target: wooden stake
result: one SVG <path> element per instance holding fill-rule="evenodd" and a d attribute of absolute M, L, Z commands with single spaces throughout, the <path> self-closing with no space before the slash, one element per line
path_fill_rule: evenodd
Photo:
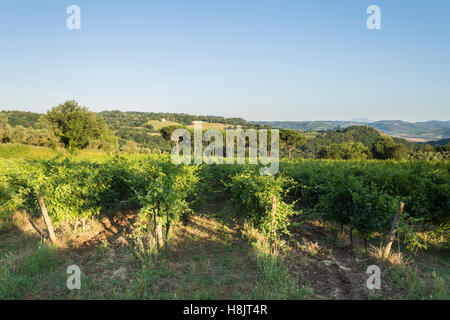
<path fill-rule="evenodd" d="M 275 214 L 276 214 L 276 196 L 272 196 L 271 198 L 272 202 L 272 213 Z"/>
<path fill-rule="evenodd" d="M 82 221 L 82 230 L 84 233 L 85 229 L 85 219 L 83 216 Z"/>
<path fill-rule="evenodd" d="M 164 241 L 163 237 L 162 226 L 160 222 L 160 219 L 157 215 L 156 218 L 156 236 L 159 249 L 164 247 Z"/>
<path fill-rule="evenodd" d="M 165 236 L 165 242 L 167 243 L 169 235 L 170 227 L 170 226 L 171 225 L 169 221 L 166 225 Z"/>
<path fill-rule="evenodd" d="M 53 244 L 56 245 L 57 243 L 57 241 L 54 232 L 51 222 L 51 220 L 48 214 L 47 209 L 45 205 L 44 200 L 41 194 L 39 193 L 37 193 L 37 198 L 41 209 L 42 215 L 43 217 L 49 233 L 50 238 Z"/>
<path fill-rule="evenodd" d="M 388 240 L 383 253 L 383 259 L 386 259 L 389 255 L 391 248 L 393 240 L 394 242 L 393 234 L 395 233 L 399 223 L 400 217 L 402 213 L 404 207 L 404 203 L 400 201 L 393 223 L 390 233 L 388 237 Z"/>
<path fill-rule="evenodd" d="M 276 196 L 272 196 L 271 198 L 272 202 L 272 228 L 271 232 L 273 237 L 271 238 L 274 238 L 275 234 L 275 225 L 274 227 L 275 222 L 276 210 L 277 210 L 276 206 Z"/>

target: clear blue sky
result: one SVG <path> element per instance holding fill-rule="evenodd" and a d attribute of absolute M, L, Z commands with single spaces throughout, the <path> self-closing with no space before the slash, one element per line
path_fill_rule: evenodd
<path fill-rule="evenodd" d="M 94 111 L 109 109 L 161 112 L 179 112 L 241 117 L 251 120 L 341 120 L 362 117 L 413 121 L 450 120 L 450 1 L 380 0 L 301 1 L 227 0 L 140 1 L 44 0 L 37 1 L 1 0 L 0 8 L 0 109 L 15 109 L 40 112 L 72 98 Z M 66 27 L 66 9 L 71 3 L 81 7 L 81 30 L 70 31 Z M 366 8 L 372 4 L 380 5 L 382 30 L 366 29 Z"/>

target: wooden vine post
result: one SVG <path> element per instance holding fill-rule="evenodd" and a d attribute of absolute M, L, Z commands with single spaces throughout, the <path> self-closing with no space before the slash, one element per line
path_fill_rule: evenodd
<path fill-rule="evenodd" d="M 44 200 L 41 194 L 39 193 L 35 194 L 37 195 L 38 202 L 40 206 L 42 214 L 43 217 L 49 233 L 50 238 L 53 244 L 55 245 L 58 243 L 57 242 L 54 231 L 52 226 L 50 217 L 49 217 L 47 209 L 45 205 Z"/>
<path fill-rule="evenodd" d="M 393 236 L 395 233 L 399 223 L 401 214 L 402 214 L 404 206 L 404 203 L 400 201 L 393 223 L 388 239 L 387 243 L 384 249 L 383 255 L 383 259 L 385 259 L 389 256 L 392 244 L 394 240 Z"/>
<path fill-rule="evenodd" d="M 158 214 L 159 214 L 159 205 L 157 201 L 156 200 L 154 204 L 155 208 L 155 226 L 156 240 L 157 244 L 160 249 L 164 247 L 164 242 L 162 229 L 162 225 L 160 219 L 161 219 Z"/>
<path fill-rule="evenodd" d="M 164 247 L 164 242 L 162 229 L 162 225 L 160 221 L 160 217 L 156 216 L 156 235 L 159 249 Z"/>
<path fill-rule="evenodd" d="M 275 239 L 275 220 L 277 207 L 276 203 L 276 196 L 272 196 L 271 198 L 272 204 L 272 225 L 271 230 L 272 240 Z"/>

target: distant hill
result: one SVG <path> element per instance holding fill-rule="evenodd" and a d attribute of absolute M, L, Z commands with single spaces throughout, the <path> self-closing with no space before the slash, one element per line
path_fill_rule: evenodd
<path fill-rule="evenodd" d="M 450 138 L 445 138 L 447 139 L 444 139 L 433 141 L 428 142 L 427 144 L 429 144 L 433 146 L 444 146 L 450 143 Z"/>
<path fill-rule="evenodd" d="M 448 138 L 450 137 L 450 121 L 439 121 L 415 122 L 415 123 L 398 120 L 385 120 L 383 121 L 377 121 L 370 123 L 366 123 L 365 125 L 372 127 L 389 135 L 396 137 L 418 141 L 438 140 Z M 259 124 L 268 125 L 275 128 L 285 128 L 303 131 L 324 131 L 335 130 L 341 128 L 346 128 L 355 125 L 360 125 L 363 119 L 355 119 L 352 121 L 266 121 L 254 122 Z"/>
<path fill-rule="evenodd" d="M 359 142 L 367 147 L 371 147 L 376 140 L 383 136 L 373 128 L 365 126 L 356 125 L 354 126 L 350 126 L 342 129 L 332 130 L 325 132 L 315 132 L 312 136 L 308 136 L 307 144 L 299 149 L 296 153 L 298 155 L 302 158 L 317 158 L 320 151 L 324 146 L 330 146 L 334 144 L 341 144 L 345 142 Z"/>
<path fill-rule="evenodd" d="M 116 111 L 104 111 L 97 114 L 103 116 L 108 123 L 132 126 L 143 126 L 151 120 L 159 120 L 170 121 L 185 125 L 190 125 L 194 121 L 201 121 L 215 123 L 222 123 L 228 125 L 248 125 L 247 121 L 241 118 L 228 118 L 217 116 L 211 116 L 193 115 L 181 113 L 165 113 L 143 112 L 133 112 L 129 111 L 125 112 L 114 110 Z"/>
<path fill-rule="evenodd" d="M 255 123 L 265 125 L 275 128 L 287 129 L 291 129 L 299 131 L 323 131 L 334 130 L 340 128 L 345 128 L 354 125 L 360 125 L 360 123 L 347 121 L 260 121 Z"/>
<path fill-rule="evenodd" d="M 404 147 L 411 154 L 416 154 L 420 155 L 430 151 L 439 151 L 447 145 L 450 135 L 450 121 L 433 121 L 413 123 L 401 121 L 377 121 L 369 124 L 361 123 L 364 119 L 354 119 L 354 121 L 295 121 L 249 122 L 241 118 L 228 118 L 216 116 L 202 116 L 172 113 L 132 112 L 115 111 L 104 111 L 96 114 L 103 117 L 105 121 L 114 132 L 118 139 L 120 149 L 130 153 L 134 150 L 147 150 L 163 152 L 170 152 L 171 144 L 161 136 L 159 129 L 173 124 L 193 128 L 193 121 L 203 121 L 203 129 L 214 128 L 218 129 L 235 128 L 287 128 L 302 131 L 307 138 L 306 144 L 296 149 L 293 153 L 295 157 L 308 158 L 318 158 L 326 147 L 333 149 L 353 146 L 361 149 L 361 145 L 369 152 L 376 141 L 387 134 L 393 136 L 395 143 Z M 25 128 L 39 128 L 39 118 L 43 115 L 38 113 L 18 111 L 0 111 L 7 116 L 9 125 L 14 128 L 21 126 Z M 405 140 L 405 138 L 416 137 L 414 142 L 420 142 L 425 139 L 435 139 L 434 144 L 416 143 Z M 286 148 L 280 148 L 280 154 L 286 157 Z"/>
<path fill-rule="evenodd" d="M 351 119 L 350 122 L 365 123 L 370 123 L 374 122 L 373 120 L 366 118 L 354 118 L 356 119 Z"/>
<path fill-rule="evenodd" d="M 103 111 L 96 114 L 101 116 L 110 124 L 114 125 L 140 127 L 145 126 L 150 120 L 165 121 L 172 121 L 184 125 L 190 125 L 194 121 L 201 121 L 213 123 L 222 123 L 226 125 L 234 126 L 238 125 L 245 126 L 251 125 L 247 121 L 242 118 L 228 118 L 217 116 L 211 116 L 193 115 L 181 113 L 170 113 L 138 112 L 129 111 L 125 112 L 116 110 L 112 111 Z M 8 117 L 9 124 L 14 127 L 18 125 L 25 127 L 31 127 L 35 126 L 39 118 L 43 114 L 39 113 L 20 111 L 0 111 Z"/>
<path fill-rule="evenodd" d="M 398 120 L 394 121 L 377 121 L 370 124 L 369 125 L 392 136 L 395 136 L 403 138 L 408 138 L 430 140 L 437 140 L 446 138 L 450 138 L 450 121 L 437 121 L 417 122 L 413 123 Z"/>
<path fill-rule="evenodd" d="M 242 118 L 228 118 L 217 116 L 202 116 L 177 113 L 133 112 L 105 111 L 96 114 L 103 117 L 107 123 L 116 133 L 119 138 L 119 143 L 124 145 L 128 141 L 133 141 L 146 148 L 159 148 L 165 150 L 169 150 L 169 144 L 159 135 L 158 130 L 163 127 L 172 124 L 177 124 L 187 126 L 192 126 L 193 121 L 205 121 L 204 128 L 212 127 L 222 129 L 229 127 L 256 127 L 287 128 L 305 132 L 306 136 L 314 137 L 321 136 L 317 133 L 340 130 L 354 126 L 364 125 L 375 129 L 391 136 L 416 142 L 436 141 L 450 138 L 450 121 L 430 121 L 413 123 L 397 120 L 388 120 L 365 123 L 371 119 L 357 118 L 350 121 L 272 121 L 250 122 Z M 39 119 L 42 114 L 38 113 L 18 111 L 0 111 L 8 117 L 8 122 L 12 127 L 21 126 L 27 128 L 36 128 Z M 327 138 L 313 142 L 319 144 L 328 144 L 332 141 Z M 316 153 L 318 148 L 309 146 L 313 148 L 303 151 Z M 369 133 L 374 136 L 374 132 Z"/>
<path fill-rule="evenodd" d="M 230 127 L 257 127 L 258 125 L 252 124 L 241 118 L 228 118 L 217 116 L 200 116 L 181 113 L 128 112 L 115 111 L 103 111 L 96 114 L 103 117 L 119 139 L 119 146 L 123 146 L 133 142 L 137 144 L 139 148 L 156 149 L 167 151 L 171 150 L 170 143 L 161 136 L 158 130 L 165 126 L 174 125 L 192 126 L 193 121 L 204 121 L 203 128 L 217 128 L 222 129 Z M 18 111 L 0 111 L 7 116 L 9 125 L 12 127 L 36 128 L 39 120 L 42 114 L 38 113 Z"/>
<path fill-rule="evenodd" d="M 0 113 L 4 114 L 7 116 L 9 125 L 13 127 L 20 126 L 27 128 L 35 128 L 39 118 L 42 114 L 32 112 L 16 111 L 0 111 Z"/>

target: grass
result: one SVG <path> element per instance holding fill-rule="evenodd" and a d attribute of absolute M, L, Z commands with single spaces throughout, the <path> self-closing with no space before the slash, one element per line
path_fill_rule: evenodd
<path fill-rule="evenodd" d="M 286 265 L 281 257 L 270 254 L 260 253 L 257 258 L 258 270 L 258 279 L 254 296 L 255 299 L 264 299 L 279 300 L 306 299 L 310 297 L 311 293 L 308 287 L 300 287 L 293 277 L 292 278 Z"/>
<path fill-rule="evenodd" d="M 71 153 L 69 153 L 66 149 L 60 148 L 51 149 L 51 148 L 40 147 L 18 144 L 0 144 L 0 159 L 11 159 L 11 161 L 19 159 L 36 160 L 48 160 L 56 157 L 65 158 L 69 158 L 73 160 L 82 160 L 100 162 L 104 162 L 112 158 L 117 154 L 128 159 L 144 159 L 150 157 L 156 157 L 160 158 L 165 156 L 163 155 L 119 152 L 121 153 L 112 153 L 99 150 L 85 149 L 81 150 L 77 150 Z"/>
<path fill-rule="evenodd" d="M 384 257 L 385 252 L 384 250 L 384 246 L 375 246 L 371 245 L 367 250 L 368 254 L 379 261 L 383 261 L 387 262 L 390 266 L 396 267 L 404 265 L 406 262 L 402 252 L 398 251 L 391 250 L 388 255 Z"/>
<path fill-rule="evenodd" d="M 234 224 L 209 215 L 190 215 L 185 222 L 174 226 L 171 236 L 165 248 L 157 252 L 152 250 L 143 251 L 130 242 L 116 241 L 108 237 L 99 237 L 97 243 L 86 246 L 78 241 L 76 247 L 65 245 L 55 249 L 44 242 L 25 225 L 26 221 L 13 220 L 15 228 L 8 227 L 0 233 L 0 299 L 279 299 L 310 299 L 319 297 L 317 287 L 319 278 L 311 277 L 311 270 L 305 269 L 309 263 L 318 262 L 309 266 L 318 270 L 321 281 L 331 280 L 331 272 L 348 273 L 334 265 L 326 267 L 322 262 L 328 244 L 316 238 L 309 238 L 302 249 L 288 241 L 277 241 L 272 246 L 265 236 L 247 224 L 238 223 Z M 448 289 L 449 277 L 449 257 L 445 252 L 437 251 L 415 258 L 414 263 L 383 267 L 382 290 L 368 292 L 368 299 L 449 299 Z M 81 290 L 70 290 L 66 288 L 67 268 L 72 264 L 81 268 Z M 102 234 L 101 223 L 95 224 L 89 221 L 90 230 L 84 233 L 80 232 L 74 237 L 84 237 L 88 234 Z M 296 248 L 298 254 L 294 256 L 288 247 Z M 353 254 L 349 247 L 340 250 Z M 360 272 L 366 281 L 365 269 Z M 365 289 L 365 282 L 361 283 L 361 290 Z"/>
<path fill-rule="evenodd" d="M 254 293 L 254 299 L 261 299 L 282 300 L 291 299 L 307 299 L 311 297 L 311 290 L 306 286 L 300 286 L 297 280 L 292 277 L 282 255 L 280 255 L 278 249 L 273 249 L 274 246 L 270 244 L 269 239 L 247 223 L 245 223 L 242 231 L 244 236 L 252 245 L 258 268 L 258 279 Z M 277 243 L 275 247 L 282 245 L 282 243 Z"/>
<path fill-rule="evenodd" d="M 43 160 L 59 156 L 65 153 L 65 149 L 54 149 L 42 147 L 29 146 L 21 144 L 0 144 L 0 158 L 13 159 L 24 159 Z"/>
<path fill-rule="evenodd" d="M 35 287 L 39 285 L 39 282 L 53 272 L 59 264 L 58 256 L 54 248 L 44 243 L 41 243 L 37 250 L 27 256 L 16 259 L 12 253 L 8 254 L 2 261 L 2 264 L 0 268 L 0 299 L 19 299 L 24 297 Z"/>
<path fill-rule="evenodd" d="M 432 251 L 425 255 L 414 257 L 412 261 L 406 259 L 402 252 L 391 251 L 389 255 L 384 260 L 384 247 L 378 247 L 372 246 L 366 251 L 370 256 L 388 265 L 384 274 L 385 278 L 392 281 L 395 287 L 406 293 L 404 298 L 408 299 L 419 300 L 429 299 L 436 300 L 450 300 L 450 296 L 447 283 L 449 279 L 449 260 L 448 255 L 440 256 L 442 251 L 436 250 L 443 244 L 438 242 Z M 427 260 L 422 262 L 419 260 Z"/>
<path fill-rule="evenodd" d="M 170 121 L 151 120 L 150 120 L 146 123 L 149 124 L 153 127 L 153 130 L 159 130 L 164 127 L 166 127 L 172 125 L 181 125 L 180 123 L 171 121 Z"/>
<path fill-rule="evenodd" d="M 211 129 L 215 129 L 222 130 L 228 127 L 235 127 L 239 128 L 242 126 L 238 125 L 236 126 L 224 124 L 225 123 L 216 123 L 204 122 L 203 120 L 202 125 L 202 129 L 204 130 Z M 194 124 L 193 124 L 186 126 L 189 128 L 194 128 Z"/>
<path fill-rule="evenodd" d="M 226 299 L 301 299 L 307 297 L 308 291 L 298 286 L 281 258 L 258 249 L 239 237 L 235 230 L 211 218 L 193 216 L 187 226 L 180 225 L 175 228 L 174 235 L 166 248 L 156 254 L 152 252 L 147 259 L 139 258 L 134 254 L 135 249 L 131 247 L 118 248 L 106 241 L 101 242 L 98 246 L 79 251 L 64 249 L 57 250 L 43 243 L 26 255 L 20 256 L 19 252 L 9 254 L 2 260 L 0 276 L 0 298 L 7 299 L 39 298 L 44 299 Z M 81 282 L 81 290 L 69 290 L 65 287 L 67 266 L 77 264 L 82 271 Z"/>
<path fill-rule="evenodd" d="M 74 248 L 63 246 L 57 250 L 45 244 L 29 248 L 23 252 L 19 241 L 8 243 L 4 250 L 15 249 L 0 259 L 0 299 L 236 299 L 252 299 L 255 286 L 257 265 L 251 257 L 251 248 L 246 242 L 236 236 L 233 230 L 212 219 L 193 216 L 189 224 L 176 226 L 173 237 L 169 242 L 166 248 L 156 254 L 150 254 L 151 259 L 139 259 L 135 254 L 135 249 L 129 245 L 120 245 L 104 240 L 93 246 L 82 248 Z M 66 272 L 69 265 L 78 265 L 81 270 L 81 290 L 70 290 L 65 286 L 68 276 Z M 22 230 L 17 229 L 8 232 L 4 238 L 0 239 L 0 245 L 12 238 L 26 237 Z"/>
<path fill-rule="evenodd" d="M 409 265 L 391 269 L 390 273 L 395 282 L 396 286 L 400 289 L 403 289 L 408 293 L 406 298 L 415 300 L 420 299 L 449 300 L 450 298 L 447 286 L 445 280 L 435 272 L 433 272 L 429 275 L 431 279 L 428 283 L 423 280 L 416 266 L 407 266 Z"/>

